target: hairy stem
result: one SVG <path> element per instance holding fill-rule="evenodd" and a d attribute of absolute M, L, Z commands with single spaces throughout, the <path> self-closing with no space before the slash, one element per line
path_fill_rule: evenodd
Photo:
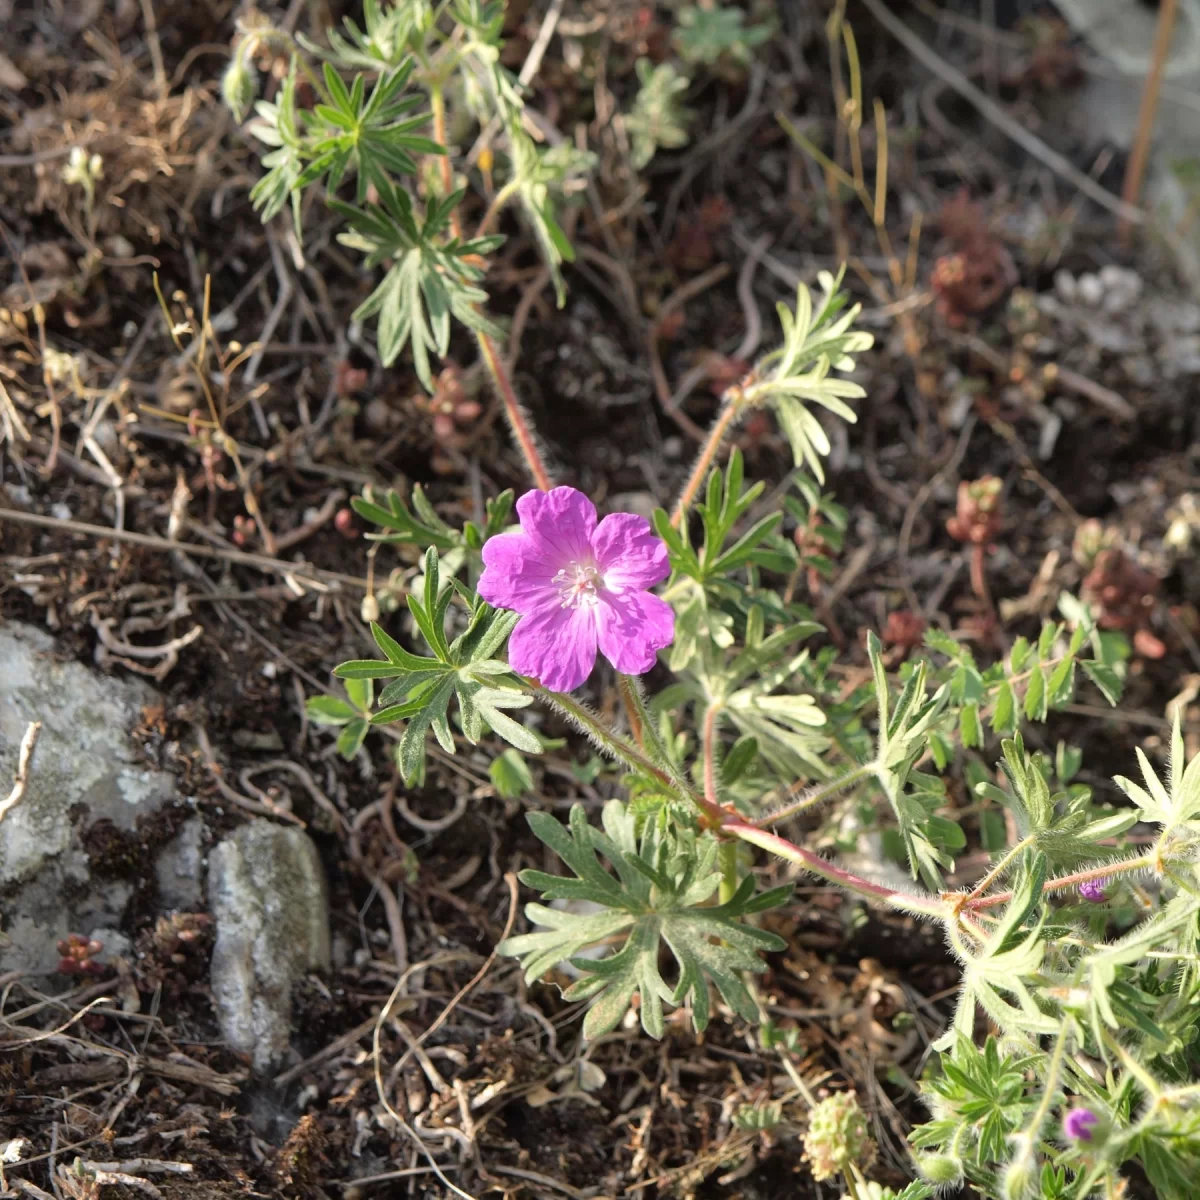
<path fill-rule="evenodd" d="M 1085 882 L 1143 870 L 1154 865 L 1154 856 L 1146 855 L 1134 859 L 1080 871 L 1046 881 L 1043 885 L 1043 894 L 1064 890 Z M 981 896 L 976 899 L 968 899 L 961 907 L 976 911 L 993 907 L 1009 902 L 1014 894 L 1009 891 L 989 896 Z"/>
<path fill-rule="evenodd" d="M 819 785 L 800 798 L 756 820 L 755 824 L 761 826 L 773 824 L 816 806 L 831 798 L 860 780 L 872 774 L 874 770 L 874 764 L 868 763 L 857 766 L 838 779 Z"/>
<path fill-rule="evenodd" d="M 739 404 L 727 395 L 720 413 L 710 430 L 686 484 L 678 500 L 671 518 L 672 527 L 678 528 L 703 484 L 725 438 L 739 415 Z"/>
<path fill-rule="evenodd" d="M 497 347 L 491 337 L 486 333 L 478 332 L 476 336 L 482 357 L 496 392 L 501 401 L 512 432 L 536 487 L 543 491 L 548 491 L 554 486 L 538 448 L 532 427 L 515 393 Z"/>
<path fill-rule="evenodd" d="M 483 237 L 490 232 L 493 223 L 506 203 L 518 191 L 518 183 L 514 180 L 503 186 L 492 199 L 474 235 L 475 239 Z"/>
<path fill-rule="evenodd" d="M 640 698 L 636 683 L 629 677 L 623 674 L 618 674 L 618 688 L 626 713 L 632 734 L 639 747 L 645 750 L 646 744 L 646 736 L 645 723 L 642 718 L 642 706 L 639 702 Z"/>
<path fill-rule="evenodd" d="M 707 801 L 713 805 L 719 805 L 716 774 L 716 740 L 717 718 L 720 710 L 718 705 L 710 704 L 706 709 L 703 722 L 702 741 L 704 793 Z"/>
<path fill-rule="evenodd" d="M 1021 840 L 1004 855 L 965 898 L 963 904 L 969 904 L 982 896 L 1026 848 L 1033 844 L 1034 838 L 1030 836 Z"/>
<path fill-rule="evenodd" d="M 533 429 L 521 406 L 495 343 L 486 333 L 476 332 L 476 339 L 483 360 L 495 390 L 500 399 L 515 439 L 536 487 L 544 491 L 550 490 L 553 484 L 537 446 Z M 444 98 L 440 88 L 430 87 L 431 112 L 434 140 L 445 147 L 446 141 L 446 118 Z M 439 155 L 438 160 L 443 190 L 447 195 L 453 191 L 453 174 L 448 155 Z M 456 237 L 461 237 L 462 231 L 457 211 L 451 213 L 451 232 Z"/>
<path fill-rule="evenodd" d="M 910 913 L 940 917 L 947 916 L 946 904 L 933 896 L 921 896 L 899 891 L 859 876 L 832 863 L 817 854 L 731 814 L 727 814 L 722 827 L 725 833 L 762 848 L 779 857 L 796 864 L 816 875 L 872 902 Z"/>

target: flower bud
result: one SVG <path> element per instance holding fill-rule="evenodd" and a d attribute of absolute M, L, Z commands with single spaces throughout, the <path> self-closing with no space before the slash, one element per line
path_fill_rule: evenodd
<path fill-rule="evenodd" d="M 242 43 L 232 59 L 222 79 L 221 92 L 224 102 L 239 123 L 244 119 L 256 97 L 258 89 L 254 71 L 247 64 L 244 49 L 251 42 L 247 41 Z"/>
<path fill-rule="evenodd" d="M 1084 1144 L 1094 1143 L 1102 1132 L 1102 1123 L 1100 1117 L 1091 1109 L 1084 1107 L 1078 1107 L 1065 1112 L 1063 1120 L 1063 1137 L 1070 1142 Z"/>
<path fill-rule="evenodd" d="M 916 1164 L 923 1178 L 933 1184 L 940 1186 L 956 1186 L 961 1183 L 964 1175 L 963 1161 L 955 1155 L 931 1153 L 918 1158 Z"/>
<path fill-rule="evenodd" d="M 362 599 L 360 612 L 362 620 L 367 623 L 378 622 L 380 615 L 380 606 L 374 595 L 368 594 Z"/>
<path fill-rule="evenodd" d="M 1027 1138 L 1023 1138 L 1016 1154 L 1005 1169 L 1001 1184 L 1001 1200 L 1030 1200 L 1037 1194 L 1038 1166 L 1031 1146 Z"/>

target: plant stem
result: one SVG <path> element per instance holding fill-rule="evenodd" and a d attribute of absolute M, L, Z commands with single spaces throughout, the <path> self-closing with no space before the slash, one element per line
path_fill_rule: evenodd
<path fill-rule="evenodd" d="M 501 401 L 512 432 L 536 487 L 543 491 L 548 491 L 554 486 L 537 446 L 533 431 L 512 386 L 496 345 L 487 333 L 477 332 L 476 337 L 482 357 L 496 392 Z"/>
<path fill-rule="evenodd" d="M 705 798 L 711 805 L 718 805 L 719 801 L 717 788 L 715 756 L 716 752 L 716 734 L 719 705 L 712 703 L 706 708 L 702 730 L 703 776 Z"/>
<path fill-rule="evenodd" d="M 475 240 L 484 236 L 490 231 L 492 224 L 505 204 L 518 189 L 519 186 L 515 180 L 506 184 L 496 193 L 478 226 L 474 235 Z"/>
<path fill-rule="evenodd" d="M 1154 856 L 1146 855 L 1137 858 L 1077 872 L 1046 881 L 1042 889 L 1044 894 L 1066 889 L 1088 881 L 1129 873 L 1147 868 L 1154 864 Z M 993 907 L 1009 902 L 1014 894 L 1010 891 L 990 896 L 982 896 L 975 900 L 968 899 L 962 906 L 974 911 Z"/>
<path fill-rule="evenodd" d="M 754 824 L 761 826 L 773 824 L 816 806 L 857 782 L 861 779 L 872 774 L 874 770 L 874 763 L 859 765 L 840 778 L 817 786 L 800 799 L 757 819 Z"/>
<path fill-rule="evenodd" d="M 739 415 L 740 408 L 736 400 L 727 393 L 722 409 L 710 430 L 686 484 L 678 500 L 671 518 L 672 527 L 678 528 L 703 484 L 725 438 Z"/>
<path fill-rule="evenodd" d="M 817 854 L 731 814 L 726 814 L 722 827 L 725 833 L 739 838 L 800 866 L 818 876 L 872 902 L 911 913 L 942 917 L 947 916 L 947 906 L 940 900 L 931 896 L 923 896 L 902 892 L 861 877 L 830 862 Z"/>
<path fill-rule="evenodd" d="M 489 335 L 477 331 L 476 338 L 481 354 L 495 390 L 500 399 L 513 434 L 536 487 L 544 491 L 550 490 L 553 484 L 536 444 L 535 435 L 515 393 L 497 347 Z M 446 135 L 446 119 L 444 97 L 440 88 L 430 87 L 430 98 L 434 140 L 445 147 Z M 448 155 L 439 155 L 438 160 L 443 190 L 447 196 L 453 189 L 453 174 Z M 461 223 L 455 210 L 451 215 L 451 231 L 455 237 L 462 237 Z"/>
<path fill-rule="evenodd" d="M 626 713 L 632 734 L 639 747 L 645 750 L 646 736 L 637 687 L 635 682 L 624 674 L 618 674 L 618 688 Z"/>
<path fill-rule="evenodd" d="M 968 904 L 982 896 L 1005 871 L 1008 867 L 1035 839 L 1031 836 L 1023 839 L 1013 846 L 964 899 L 963 903 Z"/>
<path fill-rule="evenodd" d="M 1122 199 L 1127 206 L 1137 206 L 1145 170 L 1165 63 L 1170 48 L 1177 10 L 1177 0 L 1160 0 L 1151 62 L 1141 98 L 1137 130 L 1124 181 Z M 1118 233 L 1122 244 L 1128 245 L 1132 225 L 1123 214 L 1118 225 Z"/>
<path fill-rule="evenodd" d="M 719 861 L 721 873 L 719 892 L 719 903 L 724 904 L 731 900 L 736 892 L 740 881 L 738 876 L 737 853 L 737 843 L 733 841 L 722 841 L 719 847 Z"/>

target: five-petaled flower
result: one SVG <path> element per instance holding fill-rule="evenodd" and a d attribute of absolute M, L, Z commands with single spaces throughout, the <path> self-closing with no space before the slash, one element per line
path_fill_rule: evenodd
<path fill-rule="evenodd" d="M 1063 1122 L 1063 1129 L 1065 1137 L 1072 1141 L 1092 1142 L 1099 1120 L 1098 1116 L 1088 1108 L 1073 1108 L 1065 1114 Z"/>
<path fill-rule="evenodd" d="M 652 531 L 646 518 L 630 513 L 613 513 L 597 523 L 596 507 L 580 491 L 560 486 L 547 492 L 529 491 L 516 502 L 521 528 L 491 537 L 483 547 L 484 568 L 477 590 L 488 603 L 522 614 L 509 640 L 508 655 L 512 669 L 537 679 L 547 689 L 563 692 L 579 687 L 592 671 L 598 649 L 622 674 L 641 674 L 653 667 L 657 652 L 672 642 L 675 614 L 667 603 L 647 590 L 667 577 L 670 570 L 666 546 Z"/>

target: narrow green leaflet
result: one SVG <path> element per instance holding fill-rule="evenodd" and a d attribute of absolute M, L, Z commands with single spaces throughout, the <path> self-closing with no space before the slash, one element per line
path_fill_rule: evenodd
<path fill-rule="evenodd" d="M 530 983 L 561 961 L 568 961 L 584 975 L 564 993 L 567 999 L 593 999 L 583 1026 L 586 1037 L 595 1038 L 617 1027 L 637 995 L 643 1029 L 657 1039 L 664 1033 L 664 1006 L 690 1002 L 694 1028 L 702 1032 L 711 1017 L 708 983 L 713 982 L 725 1002 L 747 1021 L 757 1020 L 757 1007 L 739 975 L 766 970 L 759 954 L 784 948 L 782 940 L 739 919 L 785 903 L 791 888 L 778 888 L 755 896 L 753 875 L 747 876 L 729 902 L 708 905 L 718 888 L 717 843 L 711 835 L 663 832 L 656 821 L 645 821 L 639 837 L 635 815 L 617 800 L 604 806 L 601 830 L 589 825 L 582 805 L 572 808 L 568 828 L 542 812 L 527 816 L 532 829 L 575 874 L 561 878 L 538 871 L 523 871 L 522 882 L 541 891 L 545 899 L 590 902 L 604 911 L 585 914 L 531 903 L 525 913 L 542 930 L 509 938 L 499 952 L 520 959 Z M 624 942 L 605 958 L 583 957 L 583 950 L 624 933 Z M 676 964 L 676 983 L 667 983 L 660 970 L 660 948 L 665 943 Z M 612 865 L 612 873 L 603 866 L 601 856 Z"/>

